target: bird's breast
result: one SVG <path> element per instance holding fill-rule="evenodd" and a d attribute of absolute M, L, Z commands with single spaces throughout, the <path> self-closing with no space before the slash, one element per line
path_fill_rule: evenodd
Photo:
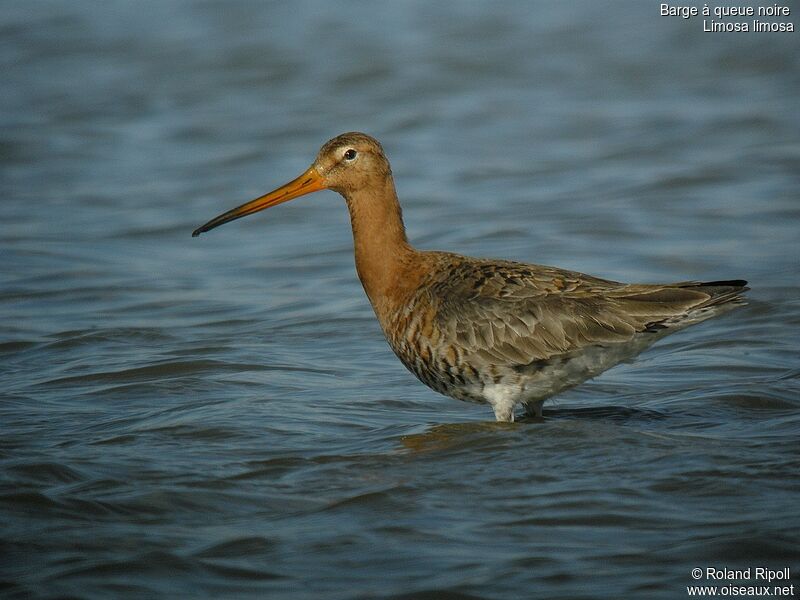
<path fill-rule="evenodd" d="M 470 363 L 463 348 L 455 341 L 455 327 L 441 319 L 437 304 L 424 290 L 420 290 L 380 321 L 385 335 L 391 348 L 405 366 L 424 383 L 440 393 L 466 400 L 481 401 L 482 376 Z"/>

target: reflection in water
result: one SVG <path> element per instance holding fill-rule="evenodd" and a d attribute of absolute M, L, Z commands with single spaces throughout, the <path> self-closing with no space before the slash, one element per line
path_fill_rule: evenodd
<path fill-rule="evenodd" d="M 515 429 L 515 423 L 491 422 L 464 423 L 444 424 L 432 426 L 426 433 L 405 435 L 401 438 L 401 442 L 405 448 L 417 452 L 427 452 L 480 445 L 481 434 L 489 434 L 492 438 L 496 434 Z"/>

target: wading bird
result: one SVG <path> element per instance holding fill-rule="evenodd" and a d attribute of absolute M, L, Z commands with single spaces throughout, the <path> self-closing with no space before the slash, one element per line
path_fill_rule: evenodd
<path fill-rule="evenodd" d="M 744 301 L 740 294 L 748 289 L 745 281 L 684 282 L 667 284 L 626 284 L 552 267 L 501 260 L 472 258 L 448 252 L 420 251 L 409 245 L 390 167 L 379 141 L 362 133 L 344 133 L 324 144 L 310 168 L 296 179 L 267 194 L 216 217 L 193 232 L 194 236 L 233 220 L 319 190 L 330 189 L 344 196 L 350 215 L 357 272 L 390 347 L 408 369 L 433 390 L 456 399 L 490 404 L 498 421 L 513 422 L 516 405 L 524 405 L 528 414 L 540 416 L 546 398 L 580 383 L 641 352 L 659 337 L 713 316 Z"/>

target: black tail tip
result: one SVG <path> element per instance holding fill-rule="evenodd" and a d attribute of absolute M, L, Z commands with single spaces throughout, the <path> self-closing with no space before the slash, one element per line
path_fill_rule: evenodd
<path fill-rule="evenodd" d="M 703 286 L 719 286 L 742 287 L 746 287 L 748 283 L 746 280 L 728 280 L 726 281 L 719 281 L 703 282 Z"/>

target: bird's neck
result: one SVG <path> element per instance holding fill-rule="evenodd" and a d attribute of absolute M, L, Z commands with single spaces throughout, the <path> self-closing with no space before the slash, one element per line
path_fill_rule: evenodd
<path fill-rule="evenodd" d="M 392 177 L 388 175 L 377 187 L 350 192 L 345 195 L 351 220 L 354 241 L 355 261 L 358 275 L 379 319 L 383 322 L 384 313 L 393 309 L 393 305 L 403 293 L 409 282 L 409 271 L 415 251 L 408 242 L 402 217 L 402 213 L 397 197 Z"/>

